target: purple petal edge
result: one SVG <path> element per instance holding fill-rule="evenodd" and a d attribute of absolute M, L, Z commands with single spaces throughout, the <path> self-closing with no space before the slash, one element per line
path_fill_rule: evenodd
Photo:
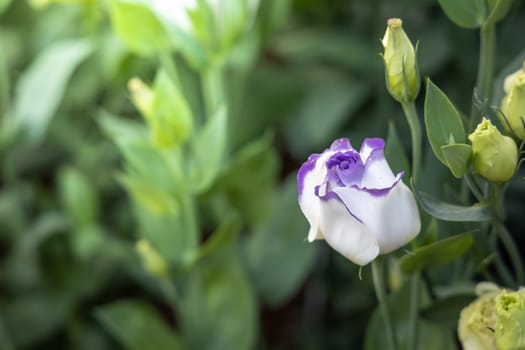
<path fill-rule="evenodd" d="M 304 180 L 307 174 L 315 168 L 316 162 L 317 160 L 320 156 L 320 154 L 313 154 L 311 155 L 310 155 L 306 162 L 303 163 L 299 170 L 297 175 L 298 189 L 298 195 L 300 198 L 304 188 Z"/>
<path fill-rule="evenodd" d="M 361 191 L 364 191 L 370 194 L 375 197 L 381 197 L 386 195 L 400 182 L 404 175 L 404 170 L 396 175 L 396 178 L 394 182 L 391 186 L 384 188 L 375 188 L 371 189 L 364 187 L 360 187 L 356 185 L 352 185 L 351 187 Z"/>
<path fill-rule="evenodd" d="M 380 151 L 382 155 L 382 153 L 385 145 L 385 141 L 381 138 L 365 138 L 360 148 L 359 152 L 361 156 L 363 163 L 366 163 L 369 157 L 374 153 Z"/>

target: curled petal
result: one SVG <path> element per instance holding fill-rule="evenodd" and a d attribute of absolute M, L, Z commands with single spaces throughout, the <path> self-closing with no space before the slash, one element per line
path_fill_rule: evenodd
<path fill-rule="evenodd" d="M 383 139 L 379 138 L 365 138 L 362 144 L 359 153 L 364 164 L 372 153 L 373 152 L 377 150 L 381 150 L 381 152 L 384 148 L 385 143 Z"/>
<path fill-rule="evenodd" d="M 342 138 L 334 141 L 331 145 L 329 150 L 334 152 L 348 150 L 354 150 L 348 138 Z"/>
<path fill-rule="evenodd" d="M 384 144 L 383 140 L 379 139 L 367 139 L 363 144 L 361 151 L 361 156 L 363 159 L 363 152 L 367 156 L 364 167 L 364 169 L 360 187 L 368 189 L 381 189 L 390 187 L 395 183 L 396 179 L 384 156 L 383 148 Z M 371 142 L 367 140 L 381 140 L 381 147 L 372 148 L 364 145 Z M 373 142 L 378 146 L 379 146 L 379 142 Z"/>
<path fill-rule="evenodd" d="M 402 182 L 398 180 L 391 187 L 380 192 L 355 187 L 339 187 L 332 189 L 345 205 L 348 210 L 361 220 L 363 224 L 374 237 L 377 240 L 381 254 L 385 254 L 401 247 L 411 240 L 419 233 L 421 224 L 417 206 L 414 197 L 406 185 Z"/>
<path fill-rule="evenodd" d="M 373 234 L 371 234 L 366 226 L 362 224 L 355 218 L 349 214 L 344 204 L 335 196 L 329 196 L 329 198 L 320 202 L 320 226 L 325 240 L 331 247 L 353 262 L 359 265 L 366 265 L 377 257 L 380 251 L 378 243 Z"/>

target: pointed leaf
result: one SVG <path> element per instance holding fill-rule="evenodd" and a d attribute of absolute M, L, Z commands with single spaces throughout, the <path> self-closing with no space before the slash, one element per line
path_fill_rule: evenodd
<path fill-rule="evenodd" d="M 411 182 L 413 193 L 423 209 L 428 213 L 436 218 L 447 221 L 462 222 L 475 222 L 490 221 L 492 217 L 490 209 L 487 205 L 478 204 L 468 207 L 449 203 L 438 200 L 425 193 L 415 189 L 413 181 Z"/>
<path fill-rule="evenodd" d="M 439 0 L 439 3 L 449 19 L 457 25 L 463 28 L 467 28 L 471 29 L 480 27 L 483 23 L 484 19 L 484 4 L 478 0 Z"/>
<path fill-rule="evenodd" d="M 441 148 L 446 163 L 453 175 L 457 178 L 461 178 L 468 170 L 471 161 L 472 155 L 472 146 L 465 144 L 453 144 L 449 145 L 443 146 Z"/>
<path fill-rule="evenodd" d="M 410 274 L 423 269 L 438 267 L 446 264 L 461 256 L 469 249 L 473 242 L 473 239 L 471 233 L 464 233 L 445 239 L 427 245 L 416 249 L 412 252 L 403 256 L 400 260 L 400 266 L 404 273 Z"/>
<path fill-rule="evenodd" d="M 428 78 L 425 101 L 425 109 L 424 116 L 426 129 L 429 141 L 433 151 L 436 156 L 443 164 L 447 165 L 441 147 L 453 143 L 466 143 L 466 137 L 460 114 L 445 94 L 435 85 Z"/>

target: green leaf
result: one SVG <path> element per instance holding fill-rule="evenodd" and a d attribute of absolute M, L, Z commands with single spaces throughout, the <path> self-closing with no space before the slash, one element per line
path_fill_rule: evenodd
<path fill-rule="evenodd" d="M 227 114 L 226 109 L 223 105 L 217 111 L 207 122 L 204 126 L 191 141 L 190 146 L 191 150 L 190 167 L 190 177 L 193 190 L 198 193 L 205 191 L 210 187 L 220 170 L 224 160 L 224 156 L 226 145 L 226 136 Z"/>
<path fill-rule="evenodd" d="M 123 347 L 128 350 L 142 350 L 146 349 L 169 350 L 187 349 L 181 338 L 174 330 L 169 328 L 166 323 L 152 306 L 141 301 L 129 300 L 121 300 L 96 309 L 95 316 L 114 338 L 118 340 Z"/>
<path fill-rule="evenodd" d="M 308 230 L 308 223 L 303 216 L 297 203 L 297 185 L 295 177 L 290 176 L 279 190 L 275 192 L 272 203 L 273 209 L 267 221 L 261 223 L 244 243 L 244 256 L 251 278 L 260 297 L 269 305 L 278 305 L 288 299 L 302 283 L 310 271 L 315 257 L 315 246 L 305 241 Z"/>
<path fill-rule="evenodd" d="M 164 27 L 150 7 L 148 2 L 140 0 L 112 0 L 110 10 L 111 19 L 117 33 L 130 50 L 141 55 L 153 55 L 168 48 L 170 44 Z"/>
<path fill-rule="evenodd" d="M 473 239 L 471 233 L 464 233 L 441 240 L 416 249 L 412 252 L 403 256 L 400 260 L 400 266 L 404 273 L 410 274 L 428 268 L 438 267 L 446 264 L 461 256 L 469 249 L 473 242 Z"/>
<path fill-rule="evenodd" d="M 11 0 L 0 0 L 0 14 L 1 14 L 7 9 L 11 2 Z"/>
<path fill-rule="evenodd" d="M 475 299 L 475 294 L 455 294 L 445 298 L 437 300 L 421 311 L 421 317 L 425 319 L 436 323 L 455 331 L 456 330 L 461 310 L 467 306 L 471 302 Z"/>
<path fill-rule="evenodd" d="M 450 20 L 460 27 L 472 29 L 480 27 L 483 23 L 485 19 L 485 6 L 484 1 L 476 0 L 438 0 L 443 10 Z"/>
<path fill-rule="evenodd" d="M 446 145 L 466 142 L 466 137 L 460 114 L 444 93 L 428 79 L 426 92 L 424 117 L 426 129 L 429 141 L 433 151 L 436 156 L 443 164 L 447 165 L 441 147 Z"/>
<path fill-rule="evenodd" d="M 412 180 L 411 183 L 414 195 L 424 210 L 435 218 L 447 221 L 464 222 L 474 222 L 491 221 L 492 215 L 490 208 L 486 205 L 482 204 L 477 204 L 469 207 L 452 204 L 433 198 L 429 195 L 416 189 Z"/>
<path fill-rule="evenodd" d="M 256 299 L 235 247 L 237 246 L 233 244 L 216 251 L 192 269 L 185 293 L 182 299 L 182 324 L 192 349 L 213 350 L 229 349 L 244 350 L 254 349 L 257 336 L 258 320 Z"/>
<path fill-rule="evenodd" d="M 493 25 L 497 22 L 504 18 L 508 13 L 512 5 L 513 0 L 489 0 L 488 3 L 490 13 L 484 24 L 485 26 L 489 26 Z"/>
<path fill-rule="evenodd" d="M 79 169 L 68 167 L 61 170 L 58 176 L 59 188 L 61 200 L 63 205 L 77 228 L 86 227 L 98 221 L 99 213 L 99 203 L 98 194 L 96 189 L 91 182 Z"/>
<path fill-rule="evenodd" d="M 447 145 L 441 147 L 442 152 L 446 163 L 452 173 L 456 178 L 460 178 L 468 171 L 472 157 L 472 146 L 465 144 L 453 144 Z"/>
<path fill-rule="evenodd" d="M 395 125 L 391 120 L 388 124 L 388 131 L 385 148 L 385 156 L 391 168 L 394 173 L 398 173 L 404 171 L 405 174 L 404 179 L 410 179 L 410 165 L 404 149 L 402 145 L 396 130 Z"/>
<path fill-rule="evenodd" d="M 43 51 L 21 77 L 18 85 L 14 109 L 14 121 L 26 139 L 30 142 L 37 142 L 41 140 L 64 95 L 67 83 L 74 71 L 93 50 L 88 40 L 69 40 L 55 43 Z"/>
<path fill-rule="evenodd" d="M 97 119 L 97 120 L 101 128 L 114 143 L 121 143 L 148 139 L 148 132 L 145 125 L 139 122 L 118 117 L 104 110 L 103 109 Z"/>

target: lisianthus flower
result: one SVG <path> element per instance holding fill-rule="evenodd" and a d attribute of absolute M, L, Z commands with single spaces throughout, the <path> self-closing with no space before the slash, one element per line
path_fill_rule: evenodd
<path fill-rule="evenodd" d="M 384 156 L 384 140 L 379 138 L 369 138 L 364 140 L 359 152 L 352 147 L 348 139 L 335 140 L 332 145 L 321 154 L 312 154 L 301 167 L 298 173 L 299 204 L 310 225 L 308 240 L 325 239 L 330 246 L 353 262 L 359 265 L 366 265 L 380 254 L 386 254 L 399 248 L 414 238 L 420 231 L 420 217 L 414 197 L 408 187 L 402 182 L 403 172 L 394 175 Z"/>

